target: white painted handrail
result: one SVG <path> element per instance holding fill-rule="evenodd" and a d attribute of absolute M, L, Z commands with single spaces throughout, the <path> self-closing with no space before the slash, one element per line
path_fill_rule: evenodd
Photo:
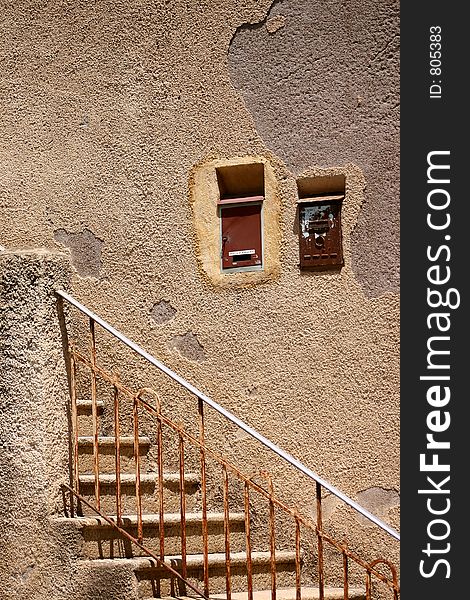
<path fill-rule="evenodd" d="M 191 384 L 110 325 L 63 290 L 57 290 L 57 295 L 65 300 L 94 321 L 123 343 L 189 391 L 252 437 L 310 478 L 318 483 L 359 513 L 398 540 L 400 540 L 400 534 L 383 521 L 365 509 L 329 483 L 288 453 L 286 452 L 214 401 Z"/>

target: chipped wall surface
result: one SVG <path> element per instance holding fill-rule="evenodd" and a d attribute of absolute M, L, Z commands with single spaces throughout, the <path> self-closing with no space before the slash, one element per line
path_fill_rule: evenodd
<path fill-rule="evenodd" d="M 101 265 L 101 248 L 104 242 L 98 239 L 89 229 L 85 228 L 82 232 L 74 233 L 67 232 L 63 229 L 59 229 L 54 232 L 54 239 L 60 244 L 71 250 L 71 261 L 77 272 L 82 277 L 99 277 Z"/>
<path fill-rule="evenodd" d="M 43 248 L 70 252 L 73 271 L 70 290 L 76 297 L 171 368 L 353 498 L 372 487 L 399 493 L 399 298 L 397 292 L 397 151 L 396 71 L 398 26 L 396 1 L 358 3 L 285 1 L 272 4 L 268 0 L 165 2 L 122 1 L 42 3 L 35 0 L 13 3 L 0 1 L 3 36 L 0 42 L 0 93 L 2 113 L 0 200 L 0 244 L 9 250 Z M 270 164 L 277 223 L 273 231 L 265 230 L 275 249 L 272 276 L 223 286 L 238 274 L 208 276 L 201 267 L 201 240 L 198 219 L 214 200 L 196 182 L 199 167 L 210 161 L 228 162 L 239 157 L 261 157 Z M 346 175 L 343 221 L 344 266 L 340 271 L 306 272 L 299 270 L 296 176 Z M 260 466 L 245 436 L 228 431 L 224 443 L 229 458 L 245 460 L 248 472 Z M 397 529 L 399 516 L 396 505 L 379 499 L 383 518 Z M 368 524 L 366 550 L 382 549 L 383 541 Z M 287 489 L 298 487 L 297 474 L 285 472 Z M 330 501 L 329 524 L 342 511 Z M 194 210 L 196 199 L 201 202 L 202 213 Z"/>
<path fill-rule="evenodd" d="M 240 92 L 253 116 L 258 132 L 268 146 L 282 158 L 291 170 L 298 172 L 311 165 L 325 166 L 338 165 L 352 161 L 364 171 L 367 181 L 364 204 L 352 240 L 352 257 L 354 271 L 366 294 L 374 298 L 388 291 L 395 292 L 399 289 L 399 57 L 399 2 L 387 0 L 356 0 L 345 3 L 335 1 L 305 0 L 280 0 L 274 2 L 266 20 L 260 23 L 239 28 L 232 41 L 229 52 L 229 67 L 233 83 Z"/>
<path fill-rule="evenodd" d="M 150 312 L 151 317 L 155 323 L 162 324 L 170 320 L 175 314 L 177 312 L 175 308 L 172 307 L 169 301 L 163 300 L 158 301 L 160 302 L 155 303 Z"/>

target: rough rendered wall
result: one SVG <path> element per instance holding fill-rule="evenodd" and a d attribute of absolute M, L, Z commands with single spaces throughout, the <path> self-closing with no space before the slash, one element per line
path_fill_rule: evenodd
<path fill-rule="evenodd" d="M 65 254 L 45 250 L 9 252 L 0 250 L 0 593 L 2 600 L 88 600 L 102 598 L 121 600 L 136 600 L 136 583 L 131 569 L 111 572 L 109 577 L 99 577 L 75 559 L 76 535 L 57 526 L 55 517 L 64 512 L 64 501 L 60 487 L 62 483 L 70 483 L 69 457 L 70 453 L 69 431 L 70 405 L 66 367 L 63 352 L 64 335 L 54 290 L 68 288 L 70 277 L 70 258 Z"/>
<path fill-rule="evenodd" d="M 47 518 L 57 513 L 61 505 L 60 484 L 67 481 L 68 465 L 68 430 L 67 415 L 68 391 L 60 328 L 57 317 L 56 302 L 53 292 L 56 286 L 66 287 L 70 269 L 67 257 L 41 251 L 20 253 L 0 252 L 0 588 L 2 598 L 10 600 L 56 597 L 56 586 L 62 585 L 57 567 L 57 539 L 51 538 Z M 57 579 L 51 576 L 51 569 L 56 573 Z"/>
<path fill-rule="evenodd" d="M 0 203 L 0 243 L 8 248 L 70 249 L 73 267 L 72 293 L 199 388 L 300 459 L 326 479 L 397 527 L 399 493 L 399 300 L 397 292 L 397 44 L 398 28 L 396 0 L 360 3 L 286 1 L 275 3 L 269 16 L 270 0 L 171 1 L 115 0 L 12 3 L 0 0 L 0 93 L 2 112 Z M 277 185 L 280 235 L 278 268 L 272 277 L 255 285 L 217 286 L 202 273 L 191 187 L 194 170 L 212 160 L 228 160 L 249 156 L 262 157 L 270 163 Z M 297 175 L 346 175 L 344 247 L 345 265 L 341 272 L 308 273 L 299 271 L 296 211 L 296 179 Z M 228 456 L 244 455 L 257 466 L 245 437 L 231 433 L 225 441 Z M 366 552 L 376 543 L 374 528 L 367 525 Z M 340 510 L 330 498 L 328 514 L 332 519 Z M 298 486 L 295 474 L 287 485 Z"/>

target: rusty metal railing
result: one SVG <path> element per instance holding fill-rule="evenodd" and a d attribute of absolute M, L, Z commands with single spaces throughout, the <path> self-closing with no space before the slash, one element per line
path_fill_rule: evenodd
<path fill-rule="evenodd" d="M 325 600 L 325 571 L 324 562 L 325 546 L 342 558 L 344 600 L 349 598 L 350 569 L 353 564 L 364 572 L 366 600 L 372 600 L 373 582 L 382 582 L 397 600 L 399 592 L 397 570 L 391 562 L 380 558 L 369 563 L 349 549 L 346 544 L 338 542 L 323 529 L 322 510 L 323 487 L 398 540 L 397 532 L 354 502 L 282 450 L 203 394 L 109 325 L 65 292 L 59 291 L 57 295 L 79 309 L 89 320 L 89 356 L 80 351 L 70 342 L 68 349 L 71 391 L 73 482 L 67 489 L 78 502 L 77 509 L 82 502 L 98 514 L 147 554 L 157 561 L 159 566 L 181 579 L 194 591 L 205 598 L 210 596 L 207 478 L 207 464 L 211 463 L 211 472 L 219 471 L 223 493 L 223 527 L 224 531 L 226 598 L 232 600 L 232 565 L 229 496 L 230 481 L 236 481 L 243 489 L 243 499 L 246 571 L 248 600 L 253 600 L 252 506 L 254 497 L 266 505 L 268 528 L 270 581 L 272 600 L 276 600 L 277 578 L 276 516 L 280 514 L 293 532 L 296 600 L 302 600 L 302 543 L 315 544 L 317 582 L 320 600 Z M 265 471 L 249 477 L 205 442 L 204 408 L 207 404 L 316 482 L 316 522 L 289 506 L 275 495 L 271 476 Z M 197 412 L 198 434 L 191 433 L 180 423 L 175 422 L 162 412 L 162 404 L 158 394 L 148 387 L 135 391 L 120 381 L 119 376 L 105 369 L 97 360 L 95 328 L 97 323 L 128 346 L 193 393 L 198 399 Z M 186 531 L 185 456 L 189 446 L 199 454 L 201 513 L 201 542 L 203 591 L 188 581 L 189 573 Z M 157 492 L 154 502 L 159 521 L 159 555 L 144 546 L 143 498 L 140 447 L 140 424 L 143 413 L 153 421 L 156 448 Z M 165 548 L 164 463 L 163 432 L 174 437 L 178 451 L 180 532 L 181 536 L 179 566 L 178 570 L 170 568 Z M 100 435 L 97 387 L 98 380 L 112 389 L 116 518 L 107 517 L 102 510 L 100 480 Z M 77 400 L 77 371 L 83 367 L 90 375 L 93 460 L 93 501 L 84 499 L 80 477 L 79 444 L 80 439 Z M 131 406 L 135 489 L 136 536 L 123 529 L 121 450 L 121 414 L 123 407 L 128 414 Z M 377 565 L 384 565 L 389 571 L 389 576 L 380 571 Z M 255 480 L 259 477 L 266 482 L 265 486 Z"/>

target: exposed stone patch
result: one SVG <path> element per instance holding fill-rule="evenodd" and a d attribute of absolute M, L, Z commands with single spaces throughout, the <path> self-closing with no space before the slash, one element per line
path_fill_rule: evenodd
<path fill-rule="evenodd" d="M 28 565 L 21 574 L 21 578 L 24 583 L 32 574 L 36 566 L 35 563 L 31 563 L 33 564 Z"/>
<path fill-rule="evenodd" d="M 171 306 L 170 301 L 162 300 L 154 304 L 150 312 L 151 318 L 158 324 L 162 324 L 170 320 L 176 314 L 177 310 Z"/>
<path fill-rule="evenodd" d="M 374 515 L 387 522 L 389 515 L 389 510 L 400 506 L 400 496 L 395 490 L 387 489 L 380 487 L 372 487 L 357 493 L 357 503 Z M 322 511 L 323 521 L 326 522 L 332 518 L 336 512 L 342 505 L 342 501 L 333 494 L 329 494 L 322 499 Z M 356 512 L 356 517 L 362 525 L 371 525 L 371 521 Z M 312 510 L 312 518 L 315 514 L 315 510 Z"/>
<path fill-rule="evenodd" d="M 284 27 L 286 22 L 286 17 L 283 15 L 276 15 L 276 16 L 270 19 L 266 22 L 266 29 L 268 33 L 272 34 L 276 32 L 280 29 Z"/>
<path fill-rule="evenodd" d="M 78 274 L 83 277 L 94 277 L 98 278 L 102 266 L 101 257 L 102 248 L 104 241 L 100 239 L 89 229 L 85 228 L 82 232 L 76 233 L 68 232 L 64 229 L 59 229 L 54 232 L 54 239 L 59 243 L 67 247 L 71 250 L 71 261 Z"/>
<path fill-rule="evenodd" d="M 188 332 L 182 335 L 178 335 L 173 337 L 169 344 L 171 348 L 176 350 L 183 356 L 195 362 L 201 362 L 205 360 L 205 355 L 203 346 L 200 343 L 195 335 L 191 332 Z"/>
<path fill-rule="evenodd" d="M 386 489 L 379 487 L 372 487 L 357 493 L 357 502 L 368 511 L 380 518 L 387 520 L 389 510 L 400 505 L 400 495 L 394 490 Z M 359 515 L 358 518 L 365 524 L 370 524 L 370 521 Z"/>

